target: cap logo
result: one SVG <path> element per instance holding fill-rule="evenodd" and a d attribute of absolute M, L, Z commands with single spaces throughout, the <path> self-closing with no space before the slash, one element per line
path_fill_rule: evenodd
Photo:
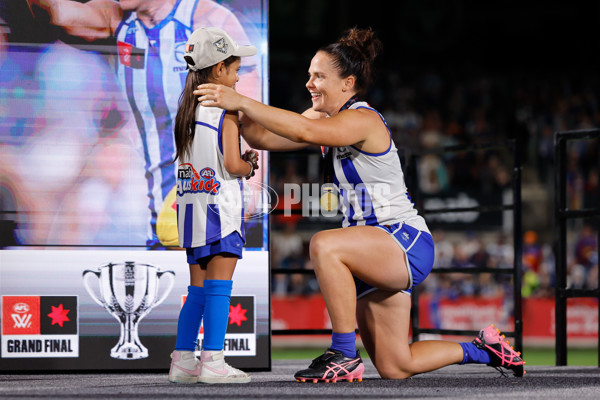
<path fill-rule="evenodd" d="M 186 44 L 185 48 L 185 52 L 188 53 L 193 52 L 194 46 L 194 44 Z"/>
<path fill-rule="evenodd" d="M 228 44 L 226 43 L 224 38 L 222 38 L 217 41 L 213 43 L 217 51 L 223 53 L 223 54 L 227 54 Z"/>

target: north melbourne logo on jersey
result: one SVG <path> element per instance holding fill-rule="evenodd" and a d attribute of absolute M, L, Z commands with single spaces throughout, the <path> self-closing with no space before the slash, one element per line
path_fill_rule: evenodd
<path fill-rule="evenodd" d="M 224 38 L 222 38 L 217 41 L 213 43 L 217 51 L 223 53 L 223 54 L 227 54 L 228 46 L 228 44 L 226 43 Z"/>
<path fill-rule="evenodd" d="M 338 153 L 336 157 L 338 160 L 348 158 L 352 156 L 352 153 L 346 148 L 348 147 L 338 147 Z"/>
<path fill-rule="evenodd" d="M 121 64 L 134 69 L 143 69 L 145 65 L 145 50 L 134 46 L 128 43 L 118 41 L 117 45 L 119 57 Z"/>
<path fill-rule="evenodd" d="M 217 195 L 222 184 L 216 179 L 214 170 L 210 168 L 204 168 L 198 173 L 191 164 L 186 163 L 179 166 L 178 173 L 177 191 L 179 196 L 181 196 L 185 193 L 207 193 L 213 195 Z"/>
<path fill-rule="evenodd" d="M 78 301 L 77 296 L 2 296 L 2 358 L 69 357 L 78 357 L 79 338 L 78 333 Z"/>

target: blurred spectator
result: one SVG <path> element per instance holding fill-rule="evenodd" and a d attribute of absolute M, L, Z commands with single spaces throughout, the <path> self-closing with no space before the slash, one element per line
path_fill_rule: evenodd
<path fill-rule="evenodd" d="M 454 256 L 454 248 L 452 243 L 447 239 L 444 231 L 437 229 L 432 232 L 432 236 L 435 244 L 435 255 L 434 264 L 433 268 L 445 268 L 449 267 Z"/>
<path fill-rule="evenodd" d="M 537 274 L 540 268 L 540 264 L 542 260 L 542 251 L 540 246 L 538 242 L 538 234 L 535 232 L 530 230 L 525 232 L 523 239 L 523 255 L 522 262 L 524 271 L 532 271 Z"/>
<path fill-rule="evenodd" d="M 472 248 L 472 253 L 470 257 L 470 261 L 473 266 L 479 268 L 487 268 L 489 265 L 489 261 L 490 257 L 486 250 L 486 249 L 481 239 L 477 238 L 475 239 L 476 245 Z"/>
<path fill-rule="evenodd" d="M 445 166 L 438 155 L 434 154 L 427 154 L 419 159 L 419 165 L 418 169 L 419 173 L 419 185 L 422 192 L 428 194 L 434 194 L 442 192 L 449 188 L 449 183 L 447 171 Z"/>
<path fill-rule="evenodd" d="M 567 207 L 571 209 L 582 209 L 583 199 L 584 176 L 579 164 L 580 161 L 578 152 L 571 148 L 567 155 L 566 187 L 567 193 Z"/>
<path fill-rule="evenodd" d="M 508 243 L 507 238 L 502 234 L 498 234 L 496 241 L 492 241 L 486 245 L 486 252 L 490 255 L 489 264 L 490 268 L 512 268 L 514 264 L 514 248 L 512 244 Z"/>
<path fill-rule="evenodd" d="M 597 233 L 588 222 L 583 225 L 575 244 L 573 264 L 570 271 L 573 275 L 573 287 L 591 289 L 598 287 L 597 275 L 598 273 L 598 250 Z"/>
<path fill-rule="evenodd" d="M 587 209 L 596 208 L 600 203 L 600 193 L 599 176 L 599 172 L 598 168 L 591 168 L 588 172 L 586 181 L 585 179 L 583 198 L 583 207 Z"/>
<path fill-rule="evenodd" d="M 545 297 L 553 297 L 555 293 L 554 291 L 555 279 L 555 260 L 551 244 L 545 243 L 542 246 L 542 260 L 538 271 L 539 285 L 533 290 L 532 296 Z"/>
<path fill-rule="evenodd" d="M 583 226 L 575 244 L 575 262 L 583 266 L 587 269 L 591 268 L 593 265 L 598 263 L 598 251 L 597 234 L 589 223 L 585 223 Z"/>
<path fill-rule="evenodd" d="M 301 185 L 308 182 L 304 173 L 299 170 L 299 160 L 293 157 L 286 156 L 283 160 L 282 164 L 283 164 L 282 168 L 276 168 L 272 169 L 274 173 L 274 188 L 280 197 L 285 193 L 285 184 L 292 184 Z"/>
<path fill-rule="evenodd" d="M 468 245 L 464 243 L 456 245 L 454 252 L 454 256 L 451 262 L 451 267 L 456 268 L 470 268 L 474 266 L 470 260 L 470 255 Z"/>
<path fill-rule="evenodd" d="M 283 223 L 283 230 L 279 231 L 273 231 L 271 245 L 272 267 L 284 269 L 304 269 L 305 265 L 304 250 L 304 246 L 302 238 L 297 231 L 295 222 Z M 273 274 L 273 295 L 284 295 L 288 293 L 295 293 L 302 290 L 303 283 L 302 274 Z"/>
<path fill-rule="evenodd" d="M 419 158 L 418 167 L 419 176 L 418 180 L 421 191 L 427 194 L 434 194 L 445 191 L 449 188 L 449 181 L 447 169 L 442 160 L 438 154 L 426 154 Z M 439 129 L 439 120 L 437 116 L 433 117 L 429 117 L 428 122 L 432 129 L 425 131 L 421 136 L 421 142 L 422 148 L 426 150 L 441 147 L 442 134 Z"/>

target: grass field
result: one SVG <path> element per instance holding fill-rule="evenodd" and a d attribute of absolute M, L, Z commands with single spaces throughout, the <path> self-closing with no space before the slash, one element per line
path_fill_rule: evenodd
<path fill-rule="evenodd" d="M 320 355 L 323 350 L 322 348 L 302 348 L 292 347 L 288 348 L 282 347 L 273 347 L 272 352 L 272 357 L 274 360 L 295 359 L 305 359 L 310 360 Z M 574 348 L 568 350 L 567 357 L 567 365 L 572 366 L 598 366 L 598 349 L 594 348 L 590 349 Z M 555 365 L 555 354 L 554 349 L 528 348 L 524 348 L 523 355 L 528 366 L 537 365 L 542 366 Z M 368 355 L 364 349 L 360 349 L 362 356 L 366 358 Z"/>

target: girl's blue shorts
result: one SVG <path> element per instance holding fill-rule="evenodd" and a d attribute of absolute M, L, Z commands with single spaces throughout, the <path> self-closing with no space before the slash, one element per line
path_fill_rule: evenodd
<path fill-rule="evenodd" d="M 244 241 L 238 232 L 235 231 L 221 239 L 203 246 L 192 248 L 186 248 L 187 260 L 188 264 L 200 264 L 201 259 L 224 253 L 228 253 L 233 255 L 240 259 L 242 258 L 242 250 L 244 245 Z"/>

